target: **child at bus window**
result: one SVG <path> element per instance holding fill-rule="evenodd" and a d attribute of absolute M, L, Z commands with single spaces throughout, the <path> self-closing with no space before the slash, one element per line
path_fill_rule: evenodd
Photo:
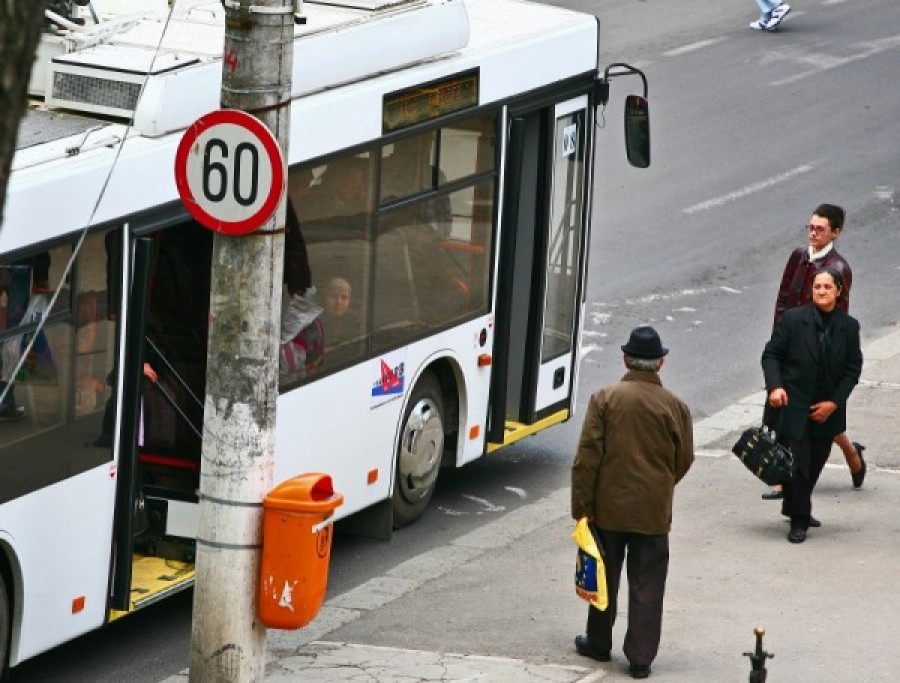
<path fill-rule="evenodd" d="M 348 278 L 338 276 L 330 279 L 324 290 L 324 312 L 322 318 L 325 336 L 325 347 L 324 362 L 331 367 L 355 360 L 361 357 L 365 349 L 365 337 L 361 312 L 353 299 L 353 288 Z"/>
<path fill-rule="evenodd" d="M 351 293 L 351 285 L 347 280 L 341 277 L 334 277 L 329 283 L 326 289 L 325 296 L 325 310 L 329 318 L 338 319 L 346 315 L 350 307 Z"/>

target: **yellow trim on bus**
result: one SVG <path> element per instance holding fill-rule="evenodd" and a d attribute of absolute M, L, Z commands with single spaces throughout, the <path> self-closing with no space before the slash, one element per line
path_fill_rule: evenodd
<path fill-rule="evenodd" d="M 109 621 L 113 621 L 190 586 L 193 582 L 195 574 L 195 564 L 153 556 L 134 555 L 132 570 L 132 580 L 130 605 L 128 611 L 110 610 Z"/>
<path fill-rule="evenodd" d="M 512 444 L 526 437 L 537 433 L 549 427 L 563 422 L 569 419 L 570 414 L 568 409 L 564 409 L 547 417 L 540 420 L 533 424 L 529 425 L 511 421 L 506 421 L 505 426 L 504 439 L 503 443 L 499 443 L 488 442 L 487 447 L 487 453 L 493 452 L 499 449 Z"/>

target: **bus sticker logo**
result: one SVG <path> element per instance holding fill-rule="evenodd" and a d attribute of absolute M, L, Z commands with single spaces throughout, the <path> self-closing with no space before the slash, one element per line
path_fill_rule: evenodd
<path fill-rule="evenodd" d="M 562 139 L 562 156 L 571 156 L 576 152 L 577 142 L 577 124 L 572 124 L 563 128 Z"/>
<path fill-rule="evenodd" d="M 376 381 L 372 389 L 372 397 L 380 397 L 398 394 L 402 394 L 404 389 L 404 368 L 403 363 L 392 369 L 383 359 L 380 361 L 381 373 L 380 379 Z"/>

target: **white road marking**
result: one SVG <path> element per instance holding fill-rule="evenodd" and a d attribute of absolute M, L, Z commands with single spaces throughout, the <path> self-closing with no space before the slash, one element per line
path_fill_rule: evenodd
<path fill-rule="evenodd" d="M 875 186 L 875 196 L 878 200 L 885 201 L 891 204 L 891 210 L 897 212 L 898 208 L 895 204 L 895 189 L 889 186 Z"/>
<path fill-rule="evenodd" d="M 467 494 L 462 494 L 463 497 L 482 506 L 486 512 L 501 512 L 505 510 L 506 506 L 498 506 L 485 499 Z"/>
<path fill-rule="evenodd" d="M 695 51 L 724 42 L 728 38 L 724 37 L 709 39 L 700 41 L 667 51 L 661 54 L 666 57 L 677 56 Z"/>
<path fill-rule="evenodd" d="M 590 344 L 583 344 L 580 350 L 580 358 L 581 360 L 585 359 L 588 355 L 596 351 L 602 351 L 602 347 L 598 345 Z"/>
<path fill-rule="evenodd" d="M 686 289 L 677 291 L 662 293 L 656 293 L 643 296 L 636 299 L 626 299 L 624 303 L 627 306 L 632 306 L 650 303 L 657 301 L 661 301 L 705 294 L 708 290 L 704 288 Z"/>
<path fill-rule="evenodd" d="M 782 54 L 779 58 L 780 63 L 786 60 L 809 64 L 813 67 L 794 75 L 771 82 L 775 86 L 787 85 L 802 79 L 853 63 L 882 53 L 890 50 L 900 48 L 900 35 L 896 35 L 885 38 L 875 40 L 862 44 L 862 51 L 846 57 L 838 57 L 821 53 L 801 53 L 794 51 L 787 51 L 787 55 Z"/>
<path fill-rule="evenodd" d="M 528 493 L 523 489 L 509 486 L 505 486 L 504 489 L 513 493 L 518 496 L 522 499 L 528 498 Z"/>
<path fill-rule="evenodd" d="M 712 449 L 706 450 L 696 449 L 695 452 L 695 457 L 712 458 L 720 458 L 731 454 L 732 452 L 721 449 Z"/>
<path fill-rule="evenodd" d="M 604 325 L 609 323 L 612 317 L 610 313 L 592 312 L 588 312 L 587 317 L 591 325 Z"/>
<path fill-rule="evenodd" d="M 438 506 L 437 509 L 445 514 L 449 516 L 465 516 L 469 513 L 462 511 L 453 509 L 442 506 Z"/>
<path fill-rule="evenodd" d="M 725 286 L 720 286 L 719 289 L 721 290 L 730 293 L 741 294 L 744 293 L 740 290 Z"/>
<path fill-rule="evenodd" d="M 814 165 L 811 163 L 802 165 L 778 175 L 750 185 L 730 193 L 692 205 L 681 211 L 686 214 L 692 214 L 719 207 L 726 204 L 746 197 L 756 193 L 761 192 L 797 176 L 810 172 L 814 169 Z"/>

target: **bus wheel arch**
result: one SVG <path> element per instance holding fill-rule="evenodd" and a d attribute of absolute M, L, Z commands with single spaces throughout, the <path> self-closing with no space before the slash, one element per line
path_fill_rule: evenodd
<path fill-rule="evenodd" d="M 393 528 L 399 529 L 411 524 L 420 518 L 427 507 L 436 485 L 439 471 L 444 462 L 455 454 L 458 428 L 459 405 L 456 372 L 446 359 L 431 364 L 421 374 L 412 389 L 402 416 L 395 460 L 393 490 L 391 501 Z"/>

